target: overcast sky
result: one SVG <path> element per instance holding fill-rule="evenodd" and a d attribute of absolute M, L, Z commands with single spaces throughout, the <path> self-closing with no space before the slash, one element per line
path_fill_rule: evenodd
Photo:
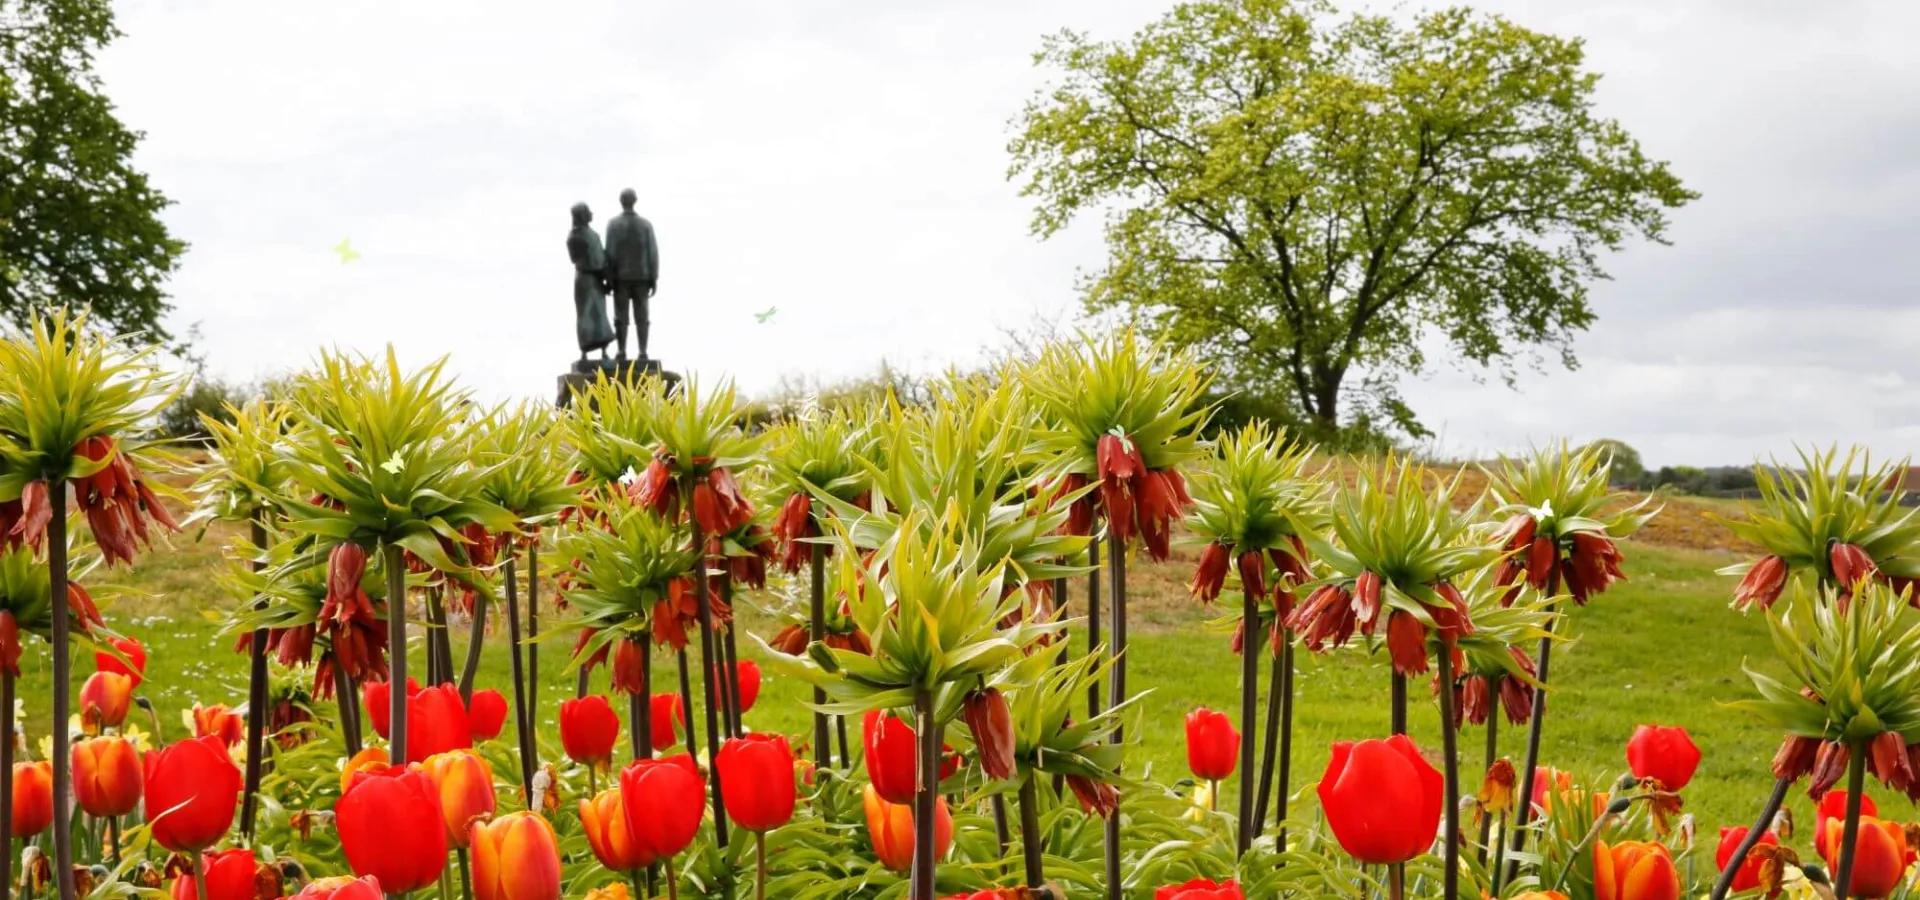
<path fill-rule="evenodd" d="M 1006 179 L 1008 122 L 1042 79 L 1029 62 L 1041 35 L 1068 26 L 1119 39 L 1169 8 L 1169 0 L 816 0 L 510 3 L 476 0 L 119 0 L 122 38 L 99 61 L 124 120 L 147 133 L 138 161 L 177 204 L 166 217 L 192 248 L 172 285 L 178 330 L 198 321 L 215 372 L 244 379 L 305 364 L 323 344 L 376 352 L 389 341 L 416 364 L 443 354 L 482 397 L 548 396 L 576 350 L 564 240 L 571 203 L 587 200 L 601 228 L 629 185 L 659 234 L 663 270 L 651 348 L 669 367 L 766 389 L 783 375 L 842 376 L 870 371 L 882 358 L 921 370 L 972 360 L 1006 328 L 1075 310 L 1074 273 L 1103 260 L 1096 227 L 1042 242 L 1028 235 L 1029 208 Z M 1907 455 L 1920 440 L 1920 219 L 1920 57 L 1910 52 L 1920 4 L 1899 0 L 1487 0 L 1476 5 L 1536 29 L 1586 38 L 1603 114 L 1616 118 L 1704 197 L 1675 216 L 1672 247 L 1640 247 L 1608 260 L 1615 279 L 1594 290 L 1600 322 L 1577 342 L 1582 368 L 1525 378 L 1517 391 L 1446 370 L 1404 390 L 1449 453 L 1479 454 L 1567 436 L 1624 438 L 1653 463 L 1738 463 L 1808 442 L 1865 442 L 1882 454 Z M 331 250 L 344 238 L 363 255 L 346 265 Z"/>

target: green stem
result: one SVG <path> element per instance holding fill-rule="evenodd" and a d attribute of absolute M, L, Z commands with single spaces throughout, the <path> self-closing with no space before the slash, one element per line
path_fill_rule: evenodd
<path fill-rule="evenodd" d="M 195 850 L 192 855 L 193 866 L 195 874 L 194 881 L 197 900 L 207 900 L 207 873 L 202 850 Z M 67 873 L 70 879 L 71 872 Z"/>
<path fill-rule="evenodd" d="M 1854 866 L 1862 807 L 1867 752 L 1865 745 L 1855 745 L 1850 747 L 1848 782 L 1848 793 L 1841 850 L 1833 885 L 1836 900 L 1847 900 L 1851 886 L 1851 879 Z"/>
<path fill-rule="evenodd" d="M 383 544 L 387 602 L 389 668 L 390 764 L 398 766 L 405 764 L 408 739 L 407 716 L 407 656 L 405 567 L 401 548 L 396 544 Z"/>
<path fill-rule="evenodd" d="M 463 900 L 473 900 L 473 893 L 471 883 L 471 874 L 469 850 L 465 848 L 458 848 L 456 852 L 460 875 Z"/>
<path fill-rule="evenodd" d="M 1440 685 L 1439 698 L 1443 749 L 1445 820 L 1446 824 L 1443 884 L 1443 897 L 1452 900 L 1458 896 L 1460 842 L 1459 801 L 1460 792 L 1455 711 L 1454 676 L 1451 649 L 1443 645 L 1437 655 L 1438 676 Z"/>
<path fill-rule="evenodd" d="M 71 697 L 69 632 L 67 519 L 68 511 L 66 482 L 62 479 L 49 479 L 48 491 L 53 511 L 47 530 L 48 564 L 52 620 L 52 784 L 53 796 L 60 799 L 55 803 L 52 841 L 55 849 L 54 882 L 61 900 L 75 900 L 72 858 L 71 807 L 65 799 L 71 797 L 71 769 L 69 722 Z"/>
<path fill-rule="evenodd" d="M 766 886 L 768 872 L 764 832 L 754 832 L 756 850 L 757 866 L 755 888 L 755 900 L 766 900 Z"/>

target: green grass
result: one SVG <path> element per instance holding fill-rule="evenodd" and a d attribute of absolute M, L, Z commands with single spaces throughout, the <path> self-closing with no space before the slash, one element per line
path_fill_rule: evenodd
<path fill-rule="evenodd" d="M 1731 582 L 1712 573 L 1730 554 L 1629 544 L 1628 581 L 1570 617 L 1565 628 L 1575 639 L 1555 651 L 1543 761 L 1586 777 L 1610 780 L 1625 770 L 1624 743 L 1637 723 L 1683 724 L 1705 753 L 1699 774 L 1684 794 L 1705 841 L 1723 824 L 1748 824 L 1771 784 L 1768 762 L 1780 736 L 1723 704 L 1752 695 L 1741 662 L 1772 667 L 1763 621 L 1728 610 Z M 196 702 L 238 705 L 245 697 L 245 666 L 230 637 L 216 635 L 218 615 L 234 602 L 219 593 L 217 532 L 201 543 L 178 538 L 174 550 L 150 553 L 132 570 L 112 574 L 133 592 L 108 605 L 109 621 L 150 646 L 146 695 L 158 706 L 167 739 L 185 735 L 180 712 Z M 1191 561 L 1136 568 L 1130 687 L 1151 692 L 1127 732 L 1140 743 L 1132 768 L 1168 782 L 1185 777 L 1183 715 L 1197 705 L 1213 706 L 1238 719 L 1239 660 L 1228 652 L 1227 637 L 1207 621 L 1226 610 L 1197 608 L 1180 589 Z M 1320 659 L 1301 654 L 1293 787 L 1297 790 L 1318 778 L 1330 742 L 1386 735 L 1388 676 L 1384 661 L 1351 649 Z M 750 728 L 799 734 L 809 730 L 803 685 L 770 679 L 747 718 Z M 563 671 L 567 641 L 541 647 L 543 741 L 557 747 L 554 719 L 559 698 L 572 695 L 572 677 Z M 47 653 L 41 644 L 24 656 L 22 693 L 35 746 L 45 732 L 49 698 Z M 1437 715 L 1424 682 L 1414 685 L 1413 733 L 1423 747 L 1438 750 Z M 487 645 L 480 684 L 506 689 L 510 679 L 502 625 Z M 1461 734 L 1463 790 L 1471 793 L 1480 781 L 1484 731 L 1471 727 Z M 1516 758 L 1524 756 L 1524 729 L 1503 729 L 1501 753 Z M 764 633 L 771 629 L 764 616 L 741 604 L 744 627 Z M 656 689 L 666 690 L 674 675 L 663 663 L 656 669 Z M 1812 822 L 1806 801 L 1796 792 L 1795 813 L 1800 822 Z M 1083 610 L 1084 584 L 1075 584 L 1070 610 Z M 92 663 L 76 659 L 75 689 Z M 465 629 L 456 632 L 455 653 L 461 654 Z M 1234 808 L 1230 785 L 1220 808 Z M 751 642 L 742 641 L 741 654 L 754 657 Z M 416 639 L 415 670 L 424 663 Z M 602 672 L 594 689 L 606 690 Z"/>

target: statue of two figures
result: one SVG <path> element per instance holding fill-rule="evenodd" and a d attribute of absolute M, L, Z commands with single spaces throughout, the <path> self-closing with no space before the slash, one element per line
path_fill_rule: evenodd
<path fill-rule="evenodd" d="M 628 188 L 619 195 L 623 211 L 607 223 L 605 245 L 591 227 L 592 213 L 585 202 L 572 206 L 572 228 L 567 237 L 567 248 L 575 270 L 574 297 L 576 312 L 576 328 L 581 357 L 575 368 L 584 370 L 627 360 L 626 341 L 630 322 L 635 330 L 636 360 L 646 361 L 649 326 L 648 302 L 656 290 L 659 267 L 657 246 L 651 222 L 633 212 L 637 194 Z M 614 304 L 613 322 L 609 324 L 606 301 L 610 294 Z M 617 359 L 607 360 L 607 346 L 617 343 Z M 592 350 L 601 353 L 598 362 L 587 358 Z"/>

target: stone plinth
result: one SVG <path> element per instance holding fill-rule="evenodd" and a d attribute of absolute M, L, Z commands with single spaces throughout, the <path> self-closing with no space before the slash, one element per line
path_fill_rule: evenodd
<path fill-rule="evenodd" d="M 612 381 L 632 382 L 643 376 L 658 376 L 671 388 L 682 379 L 678 374 L 663 369 L 658 359 L 641 358 L 636 360 L 603 359 L 584 359 L 576 361 L 569 372 L 558 377 L 557 406 L 567 409 L 573 396 L 602 377 Z"/>

